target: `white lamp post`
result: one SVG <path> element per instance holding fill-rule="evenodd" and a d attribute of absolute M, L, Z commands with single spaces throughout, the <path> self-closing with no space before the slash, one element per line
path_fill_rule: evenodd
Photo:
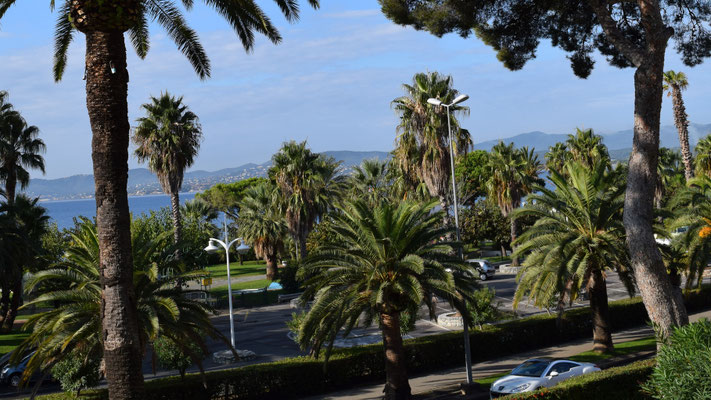
<path fill-rule="evenodd" d="M 449 139 L 450 161 L 451 165 L 452 185 L 454 213 L 455 218 L 456 236 L 458 242 L 461 242 L 458 213 L 458 202 L 455 175 L 454 158 L 453 145 L 450 114 L 450 107 L 463 102 L 470 98 L 466 93 L 458 96 L 449 104 L 444 104 L 439 99 L 433 98 L 429 98 L 427 102 L 435 106 L 446 107 L 447 113 Z M 463 315 L 463 325 L 465 356 L 465 361 L 467 377 L 467 385 L 473 384 L 470 342 L 468 327 Z M 460 258 L 464 258 L 460 247 Z"/>
<path fill-rule="evenodd" d="M 225 224 L 225 237 L 224 241 L 210 237 L 208 246 L 204 250 L 211 254 L 216 252 L 220 249 L 215 244 L 220 244 L 225 249 L 226 255 L 227 280 L 228 286 L 229 322 L 230 320 L 230 334 L 231 344 L 234 349 L 235 346 L 234 322 L 233 313 L 232 290 L 231 286 L 230 273 L 229 248 L 238 241 L 241 243 L 236 249 L 239 254 L 244 254 L 251 248 L 245 244 L 241 237 L 230 241 L 228 240 L 226 221 Z"/>

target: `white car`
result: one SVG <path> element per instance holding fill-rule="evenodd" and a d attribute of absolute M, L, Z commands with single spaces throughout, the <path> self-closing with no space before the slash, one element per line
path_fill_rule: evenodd
<path fill-rule="evenodd" d="M 474 266 L 479 275 L 479 279 L 483 281 L 494 277 L 496 270 L 494 266 L 490 264 L 488 260 L 482 259 L 467 259 L 466 262 Z"/>
<path fill-rule="evenodd" d="M 542 387 L 551 387 L 564 380 L 573 377 L 593 372 L 600 371 L 600 368 L 591 363 L 577 362 L 568 360 L 540 358 L 541 359 L 530 359 L 525 361 L 514 369 L 510 374 L 499 379 L 492 384 L 490 390 L 490 397 L 491 399 L 515 393 L 528 392 L 533 391 Z"/>

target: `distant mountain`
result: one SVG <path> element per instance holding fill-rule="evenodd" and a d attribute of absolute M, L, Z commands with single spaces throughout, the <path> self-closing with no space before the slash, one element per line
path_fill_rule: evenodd
<path fill-rule="evenodd" d="M 516 147 L 528 146 L 539 151 L 547 151 L 548 148 L 558 142 L 564 142 L 567 138 L 567 134 L 549 134 L 537 131 L 517 135 L 512 137 L 496 140 L 487 141 L 475 144 L 475 148 L 488 151 L 501 140 L 506 143 L 513 142 Z M 603 141 L 610 151 L 619 150 L 631 149 L 632 145 L 633 131 L 631 129 L 607 134 L 601 134 Z M 660 127 L 660 140 L 661 146 L 665 147 L 674 148 L 679 147 L 678 134 L 675 126 L 669 125 Z M 689 125 L 689 137 L 691 146 L 694 147 L 699 140 L 707 135 L 711 134 L 711 124 L 695 124 L 693 123 Z"/>
<path fill-rule="evenodd" d="M 55 179 L 31 179 L 29 187 L 25 192 L 31 196 L 38 196 L 44 200 L 56 200 L 86 198 L 92 198 L 94 194 L 94 186 L 93 175 L 75 175 L 70 177 Z M 189 192 L 202 191 L 217 183 L 227 183 L 249 178 L 266 176 L 268 170 L 271 165 L 271 160 L 261 164 L 248 163 L 241 166 L 213 171 L 196 170 L 187 172 L 184 177 L 183 190 Z M 163 193 L 155 175 L 145 168 L 129 169 L 128 188 L 129 195 L 141 195 Z M 356 151 L 325 151 L 325 155 L 330 156 L 341 162 L 345 172 L 349 173 L 353 166 L 360 165 L 365 159 L 379 159 L 384 160 L 389 157 L 389 153 L 377 151 L 360 152 Z"/>

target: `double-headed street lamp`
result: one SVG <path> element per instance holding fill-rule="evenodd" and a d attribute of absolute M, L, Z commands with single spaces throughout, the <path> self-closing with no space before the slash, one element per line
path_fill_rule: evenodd
<path fill-rule="evenodd" d="M 234 323 L 233 312 L 232 292 L 230 276 L 230 271 L 229 250 L 232 245 L 239 241 L 240 245 L 235 250 L 240 254 L 244 254 L 249 251 L 250 247 L 245 244 L 241 237 L 230 241 L 228 239 L 226 222 L 225 221 L 224 230 L 224 241 L 210 237 L 208 246 L 204 249 L 206 252 L 211 254 L 216 252 L 220 249 L 215 245 L 217 244 L 221 245 L 225 250 L 226 254 L 226 266 L 227 272 L 228 294 L 229 314 L 230 328 L 230 334 L 231 344 L 234 349 L 235 345 Z"/>
<path fill-rule="evenodd" d="M 455 176 L 454 153 L 453 149 L 454 145 L 452 137 L 450 107 L 468 100 L 469 96 L 464 94 L 458 96 L 449 104 L 445 104 L 437 98 L 430 98 L 426 101 L 431 105 L 443 107 L 447 108 L 447 115 L 449 139 L 450 161 L 451 167 L 452 183 L 453 201 L 457 242 L 461 242 L 458 213 L 458 202 Z M 473 384 L 472 368 L 469 333 L 466 321 L 463 315 L 463 322 L 464 343 L 465 351 L 465 359 L 467 378 L 467 385 Z M 460 246 L 459 253 L 460 258 L 464 257 Z"/>

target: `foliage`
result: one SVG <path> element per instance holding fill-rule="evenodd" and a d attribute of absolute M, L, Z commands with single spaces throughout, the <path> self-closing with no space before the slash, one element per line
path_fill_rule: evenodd
<path fill-rule="evenodd" d="M 687 288 L 696 285 L 701 285 L 703 272 L 707 266 L 711 251 L 711 178 L 705 175 L 701 175 L 689 181 L 687 187 L 679 191 L 669 204 L 669 209 L 673 211 L 675 217 L 669 229 L 673 231 L 677 228 L 685 227 L 687 231 L 675 238 L 673 245 L 685 251 L 685 262 L 683 266 L 687 276 Z"/>
<path fill-rule="evenodd" d="M 684 175 L 684 166 L 682 163 L 681 154 L 677 151 L 672 150 L 668 148 L 662 147 L 659 150 L 659 157 L 657 170 L 658 178 L 655 190 L 655 202 L 657 207 L 660 208 L 667 204 L 669 201 L 678 191 L 686 186 Z"/>
<path fill-rule="evenodd" d="M 391 187 L 388 177 L 388 161 L 372 160 L 364 160 L 361 165 L 354 167 L 354 171 L 349 179 L 352 195 L 356 197 L 365 198 L 372 203 L 376 204 L 389 198 L 390 197 Z"/>
<path fill-rule="evenodd" d="M 508 216 L 515 209 L 519 207 L 524 196 L 531 192 L 534 186 L 542 184 L 542 180 L 538 177 L 542 170 L 542 166 L 533 152 L 526 147 L 514 148 L 513 141 L 507 145 L 500 141 L 489 154 L 486 174 L 488 178 L 486 185 L 489 201 L 495 201 L 504 216 Z"/>
<path fill-rule="evenodd" d="M 549 171 L 554 170 L 560 174 L 565 175 L 565 164 L 570 161 L 577 162 L 589 168 L 593 168 L 597 165 L 603 163 L 607 169 L 611 169 L 611 161 L 607 147 L 603 144 L 602 137 L 594 134 L 593 129 L 587 129 L 583 130 L 576 128 L 575 134 L 569 134 L 565 143 L 557 143 L 549 148 L 549 152 L 546 155 L 546 164 Z"/>
<path fill-rule="evenodd" d="M 697 400 L 702 399 L 711 399 L 711 382 L 709 378 L 711 373 L 711 322 L 707 318 L 683 327 L 677 327 L 660 350 L 657 356 L 657 364 L 645 388 L 655 399 Z"/>
<path fill-rule="evenodd" d="M 699 140 L 695 147 L 696 156 L 695 161 L 696 175 L 705 175 L 711 177 L 711 135 L 707 135 Z"/>
<path fill-rule="evenodd" d="M 238 399 L 271 399 L 300 398 L 310 395 L 317 395 L 363 383 L 381 382 L 384 376 L 384 363 L 382 345 L 369 345 L 334 351 L 327 371 L 323 367 L 323 361 L 302 357 L 205 373 L 204 380 L 199 375 L 187 374 L 185 380 L 175 377 L 152 380 L 145 383 L 149 396 L 157 400 L 172 400 L 178 398 L 205 400 L 217 398 Z M 473 361 L 478 362 L 546 347 L 589 336 L 590 326 L 590 309 L 577 308 L 567 312 L 562 325 L 558 327 L 555 317 L 542 315 L 511 321 L 470 331 Z M 561 383 L 557 387 L 565 390 L 565 394 L 576 393 L 574 399 L 597 400 L 598 389 L 609 388 L 621 393 L 619 399 L 644 399 L 637 396 L 639 383 L 651 373 L 652 365 L 647 361 L 625 367 L 613 368 L 597 374 L 590 374 Z M 423 373 L 454 367 L 461 363 L 463 347 L 460 331 L 405 340 L 408 368 L 411 373 Z M 610 302 L 612 325 L 616 331 L 642 325 L 648 320 L 644 306 L 639 298 Z M 690 311 L 711 308 L 711 287 L 688 293 L 687 304 Z M 89 398 L 107 399 L 107 391 L 88 392 Z M 47 400 L 64 400 L 71 397 L 63 396 Z M 591 381 L 590 385 L 579 385 Z M 562 395 L 560 400 L 569 398 Z M 633 386 L 624 382 L 634 382 Z"/>
<path fill-rule="evenodd" d="M 475 291 L 470 301 L 467 302 L 467 311 L 472 324 L 481 328 L 484 323 L 495 321 L 500 315 L 494 302 L 495 300 L 495 290 L 486 286 Z"/>
<path fill-rule="evenodd" d="M 67 392 L 80 394 L 81 390 L 89 388 L 96 387 L 101 379 L 100 367 L 101 361 L 101 356 L 88 356 L 76 350 L 65 356 L 51 368 L 51 374 L 54 379 L 58 380 L 63 390 Z"/>
<path fill-rule="evenodd" d="M 449 184 L 451 175 L 450 156 L 450 146 L 454 146 L 453 153 L 457 155 L 466 153 L 473 144 L 468 130 L 461 128 L 456 115 L 468 115 L 469 107 L 455 105 L 449 108 L 449 114 L 446 107 L 429 104 L 428 99 L 432 98 L 440 100 L 444 104 L 451 104 L 460 93 L 453 88 L 452 77 L 442 75 L 436 72 L 414 74 L 412 84 L 403 84 L 404 96 L 394 99 L 391 103 L 399 117 L 400 122 L 397 128 L 398 135 L 393 160 L 411 182 L 424 182 L 431 196 L 438 198 L 443 208 L 448 209 Z M 449 139 L 448 117 L 452 127 L 452 144 Z M 443 217 L 447 217 L 446 212 Z"/>
<path fill-rule="evenodd" d="M 294 293 L 300 291 L 303 280 L 299 276 L 299 271 L 301 264 L 299 260 L 295 259 L 286 260 L 286 267 L 281 267 L 279 274 L 279 282 L 287 293 Z"/>
<path fill-rule="evenodd" d="M 463 311 L 462 301 L 469 298 L 476 284 L 474 280 L 466 278 L 463 273 L 473 269 L 454 255 L 454 244 L 439 241 L 451 228 L 441 226 L 441 213 L 431 213 L 434 203 L 422 204 L 403 202 L 396 206 L 385 202 L 374 207 L 365 201 L 357 200 L 343 206 L 334 216 L 333 233 L 337 239 L 318 248 L 305 262 L 302 273 L 312 276 L 306 281 L 303 299 L 313 299 L 314 303 L 303 323 L 298 342 L 303 349 L 311 347 L 316 356 L 323 344 L 332 342 L 343 326 L 346 336 L 365 313 L 369 322 L 378 317 L 383 325 L 383 315 L 392 316 L 399 323 L 401 313 L 419 306 L 424 302 L 433 310 L 432 295 L 438 295 Z M 446 272 L 447 267 L 455 273 Z"/>
<path fill-rule="evenodd" d="M 510 223 L 509 218 L 503 216 L 497 206 L 488 201 L 479 201 L 471 207 L 462 210 L 460 214 L 462 238 L 463 242 L 469 244 L 479 244 L 490 239 L 497 248 L 510 248 L 511 239 L 510 232 Z"/>
<path fill-rule="evenodd" d="M 195 363 L 192 356 L 184 351 L 182 347 L 175 344 L 175 342 L 162 336 L 158 336 L 153 342 L 152 348 L 159 364 L 163 368 L 171 370 L 178 370 L 182 378 L 184 378 L 186 370 Z M 203 354 L 200 346 L 194 343 L 188 343 L 185 345 L 194 355 Z"/>
<path fill-rule="evenodd" d="M 196 194 L 196 199 L 200 199 L 208 204 L 214 209 L 225 213 L 234 220 L 238 219 L 239 210 L 239 205 L 243 197 L 246 190 L 252 187 L 267 181 L 266 178 L 254 177 L 231 183 L 219 183 L 212 186 L 203 192 Z"/>
<path fill-rule="evenodd" d="M 486 183 L 489 178 L 487 166 L 488 162 L 488 153 L 483 150 L 475 150 L 460 157 L 455 168 L 455 172 L 461 199 L 463 199 L 461 204 L 472 206 L 476 203 L 477 199 L 486 195 Z"/>
<path fill-rule="evenodd" d="M 38 272 L 27 280 L 27 291 L 38 290 L 38 296 L 24 306 L 51 302 L 57 305 L 54 309 L 36 314 L 29 318 L 23 329 L 32 331 L 29 337 L 20 345 L 13 358 L 32 348 L 37 348 L 37 352 L 30 360 L 24 376 L 28 377 L 36 370 L 50 367 L 74 351 L 87 362 L 102 355 L 101 333 L 101 316 L 102 294 L 99 271 L 99 246 L 96 227 L 92 221 L 82 218 L 71 234 L 72 241 L 66 255 L 66 260 L 54 268 Z M 202 336 L 207 336 L 228 341 L 212 324 L 208 317 L 212 310 L 206 305 L 185 297 L 186 291 L 176 287 L 176 283 L 198 278 L 201 273 L 183 273 L 173 261 L 169 234 L 153 236 L 147 226 L 133 221 L 131 229 L 134 289 L 136 296 L 141 349 L 160 334 L 168 337 L 190 354 L 187 344 L 196 343 L 206 352 Z M 197 354 L 191 354 L 199 365 Z M 49 281 L 56 283 L 52 285 L 42 285 Z"/>

